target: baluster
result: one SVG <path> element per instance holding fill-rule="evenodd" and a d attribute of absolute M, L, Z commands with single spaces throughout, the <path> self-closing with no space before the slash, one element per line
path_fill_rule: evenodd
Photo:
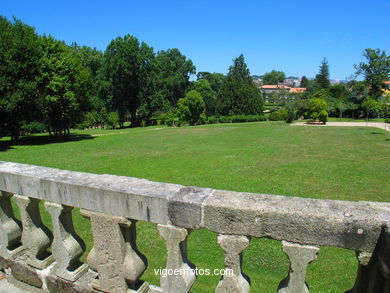
<path fill-rule="evenodd" d="M 54 260 L 54 256 L 46 251 L 50 246 L 53 239 L 52 233 L 50 231 L 42 222 L 39 207 L 40 200 L 34 199 L 19 195 L 13 195 L 19 208 L 23 227 L 22 240 L 23 247 L 26 248 L 27 259 L 27 263 L 32 266 L 41 270 L 49 266 Z"/>
<path fill-rule="evenodd" d="M 138 250 L 136 244 L 136 221 L 120 217 L 84 210 L 82 210 L 82 215 L 91 219 L 94 242 L 94 247 L 88 257 L 88 263 L 91 263 L 93 269 L 97 271 L 100 279 L 93 282 L 93 287 L 99 290 L 107 292 L 126 293 L 130 288 L 130 292 L 147 292 L 149 286 L 147 282 L 140 283 L 139 279 L 147 267 L 147 260 Z"/>
<path fill-rule="evenodd" d="M 245 293 L 249 292 L 250 288 L 249 278 L 242 273 L 242 258 L 244 249 L 249 245 L 249 238 L 245 236 L 231 235 L 224 235 L 220 234 L 218 237 L 218 243 L 225 252 L 225 274 L 219 282 L 215 290 L 216 293 Z"/>
<path fill-rule="evenodd" d="M 166 225 L 158 225 L 158 229 L 161 236 L 166 240 L 167 246 L 167 264 L 166 269 L 172 272 L 175 270 L 179 270 L 180 274 L 173 274 L 165 276 L 161 276 L 160 283 L 162 289 L 164 293 L 188 293 L 196 279 L 195 270 L 195 266 L 187 260 L 187 239 L 188 233 L 187 229 Z"/>
<path fill-rule="evenodd" d="M 52 245 L 53 254 L 56 262 L 55 269 L 55 273 L 60 277 L 66 280 L 75 281 L 85 273 L 88 269 L 87 264 L 83 264 L 78 260 L 85 250 L 85 242 L 75 233 L 72 218 L 72 211 L 73 207 L 53 203 L 45 202 L 45 206 L 51 216 L 53 227 L 54 239 Z"/>
<path fill-rule="evenodd" d="M 377 265 L 375 262 L 371 263 L 370 262 L 372 258 L 372 253 L 362 252 L 355 252 L 358 259 L 359 264 L 358 265 L 358 269 L 354 287 L 350 290 L 345 293 L 357 293 L 374 292 L 374 290 L 370 289 L 370 284 L 373 285 L 372 280 L 376 280 Z"/>
<path fill-rule="evenodd" d="M 319 247 L 315 246 L 304 245 L 282 241 L 283 250 L 287 255 L 289 257 L 290 263 L 289 275 L 283 280 L 281 282 L 278 289 L 278 293 L 309 293 L 308 287 L 306 283 L 306 275 L 307 267 L 311 262 L 317 258 L 317 254 L 319 250 Z"/>
<path fill-rule="evenodd" d="M 12 259 L 18 255 L 24 249 L 21 243 L 21 237 L 22 233 L 20 221 L 15 218 L 12 207 L 10 198 L 14 195 L 7 192 L 0 191 L 0 226 L 1 224 L 0 233 L 0 256 L 8 259 Z"/>

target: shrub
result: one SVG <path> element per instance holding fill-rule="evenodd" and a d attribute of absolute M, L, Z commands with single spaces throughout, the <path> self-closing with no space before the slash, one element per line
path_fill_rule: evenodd
<path fill-rule="evenodd" d="M 219 118 L 219 122 L 222 123 L 232 123 L 232 120 L 230 116 L 220 116 Z"/>
<path fill-rule="evenodd" d="M 285 109 L 280 109 L 282 110 L 278 110 L 271 113 L 270 114 L 268 118 L 271 121 L 285 121 L 287 118 L 287 110 Z"/>
<path fill-rule="evenodd" d="M 119 123 L 119 114 L 116 112 L 110 112 L 108 115 L 108 121 L 107 121 L 109 126 L 114 129 L 116 129 L 116 128 Z"/>
<path fill-rule="evenodd" d="M 202 113 L 205 118 L 205 103 L 200 93 L 194 90 L 189 91 L 184 98 L 179 99 L 177 106 L 178 110 L 177 114 L 181 122 L 185 121 L 192 125 L 202 124 L 202 121 L 204 121 L 204 118 L 202 118 Z"/>
<path fill-rule="evenodd" d="M 390 123 L 390 119 L 388 118 L 389 119 L 385 119 L 385 123 Z"/>
<path fill-rule="evenodd" d="M 326 124 L 328 118 L 328 114 L 326 110 L 322 110 L 318 115 L 318 117 L 319 121 L 320 121 L 325 124 Z"/>
<path fill-rule="evenodd" d="M 176 126 L 174 125 L 180 126 L 179 117 L 178 119 L 176 111 L 175 109 L 171 109 L 167 114 L 164 121 L 167 126 Z"/>
<path fill-rule="evenodd" d="M 295 120 L 297 111 L 294 109 L 288 109 L 287 112 L 286 123 L 291 123 Z"/>
<path fill-rule="evenodd" d="M 214 116 L 211 116 L 207 118 L 207 123 L 210 124 L 215 124 L 219 123 L 219 122 L 218 118 Z"/>

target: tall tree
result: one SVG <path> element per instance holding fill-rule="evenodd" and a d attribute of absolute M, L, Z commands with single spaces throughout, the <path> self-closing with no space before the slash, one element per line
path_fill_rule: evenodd
<path fill-rule="evenodd" d="M 41 60 L 41 68 L 42 72 L 39 78 L 40 96 L 39 105 L 44 121 L 47 126 L 49 131 L 55 135 L 68 134 L 71 127 L 82 118 L 82 115 L 88 107 L 88 102 L 89 90 L 91 86 L 91 78 L 89 72 L 75 56 L 71 48 L 67 46 L 64 42 L 56 40 L 50 36 L 42 36 L 41 41 L 43 52 L 43 56 Z"/>
<path fill-rule="evenodd" d="M 163 100 L 168 101 L 170 106 L 175 107 L 179 99 L 184 97 L 189 87 L 189 79 L 191 74 L 195 74 L 196 69 L 191 60 L 186 58 L 186 56 L 182 55 L 179 49 L 174 48 L 174 49 L 163 50 L 158 52 L 154 61 L 154 65 L 157 72 L 156 75 L 156 80 L 159 93 L 163 98 Z"/>
<path fill-rule="evenodd" d="M 37 96 L 37 80 L 40 70 L 40 61 L 42 54 L 40 43 L 33 27 L 27 25 L 16 19 L 12 22 L 0 16 L 0 138 L 2 133 L 10 135 L 12 140 L 19 137 L 22 124 L 34 120 L 37 113 L 35 105 L 35 99 Z"/>
<path fill-rule="evenodd" d="M 143 96 L 142 87 L 145 82 L 144 78 L 154 54 L 153 49 L 144 43 L 140 44 L 137 38 L 131 35 L 127 35 L 123 37 L 118 37 L 109 44 L 105 52 L 105 63 L 104 68 L 105 74 L 105 78 L 107 82 L 105 90 L 112 96 L 112 110 L 118 111 L 121 128 L 125 122 L 127 112 L 130 112 L 131 122 L 132 127 L 138 126 L 140 122 L 137 118 L 137 110 L 142 103 Z"/>
<path fill-rule="evenodd" d="M 390 70 L 390 56 L 387 56 L 386 51 L 378 49 L 373 49 L 369 48 L 364 50 L 363 56 L 367 59 L 366 63 L 362 62 L 354 66 L 357 71 L 356 74 L 358 75 L 363 74 L 366 82 L 369 87 L 369 93 L 370 97 L 376 99 L 383 94 L 382 90 L 384 86 L 383 81 L 389 80 Z"/>
<path fill-rule="evenodd" d="M 329 66 L 328 61 L 324 58 L 321 63 L 320 67 L 319 74 L 316 75 L 316 81 L 321 88 L 325 89 L 330 87 L 329 72 Z"/>
<path fill-rule="evenodd" d="M 93 48 L 86 46 L 80 46 L 76 43 L 72 43 L 71 48 L 73 47 L 75 56 L 80 60 L 85 68 L 89 71 L 91 78 L 92 83 L 89 92 L 91 109 L 88 110 L 97 111 L 101 111 L 103 107 L 107 107 L 108 102 L 104 96 L 103 98 L 99 94 L 99 89 L 101 86 L 102 80 L 101 75 L 102 67 L 103 69 L 104 57 L 103 53 L 95 48 Z"/>
<path fill-rule="evenodd" d="M 217 109 L 218 113 L 224 115 L 243 114 L 247 115 L 254 114 L 262 114 L 263 102 L 262 95 L 254 84 L 243 55 L 241 55 L 233 60 L 233 65 L 229 67 L 229 71 L 222 87 L 218 94 L 218 104 Z"/>
<path fill-rule="evenodd" d="M 276 85 L 284 81 L 286 77 L 284 72 L 282 71 L 272 70 L 272 71 L 263 75 L 263 84 L 272 85 Z"/>

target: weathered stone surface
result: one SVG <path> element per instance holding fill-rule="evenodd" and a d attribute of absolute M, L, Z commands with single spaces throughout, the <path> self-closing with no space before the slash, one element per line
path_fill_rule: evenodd
<path fill-rule="evenodd" d="M 242 274 L 242 253 L 245 248 L 249 245 L 249 240 L 246 236 L 228 235 L 221 235 L 221 233 L 218 237 L 218 243 L 225 252 L 225 268 L 231 270 L 234 274 L 225 274 L 222 278 L 218 284 L 216 288 L 215 293 L 246 293 L 250 291 L 250 284 L 247 277 Z"/>
<path fill-rule="evenodd" d="M 52 245 L 52 249 L 55 261 L 56 261 L 54 270 L 56 275 L 67 280 L 74 281 L 81 277 L 88 269 L 88 265 L 80 263 L 79 259 L 85 250 L 85 243 L 76 233 L 73 226 L 72 213 L 71 214 L 73 207 L 66 206 L 48 202 L 45 202 L 45 206 L 51 216 L 53 226 L 54 238 Z"/>
<path fill-rule="evenodd" d="M 5 192 L 0 191 L 0 256 L 7 258 L 13 258 L 17 256 L 23 249 L 21 242 L 21 225 L 20 221 L 15 218 L 12 207 L 10 199 L 13 195 L 11 193 Z"/>
<path fill-rule="evenodd" d="M 213 190 L 204 188 L 194 187 L 182 187 L 174 196 L 170 198 L 169 207 L 169 217 L 171 221 L 171 224 L 180 227 L 195 229 L 200 229 L 202 222 L 202 206 L 204 201 L 208 196 L 212 194 Z"/>
<path fill-rule="evenodd" d="M 13 195 L 19 208 L 23 227 L 22 240 L 23 247 L 26 249 L 25 252 L 28 256 L 27 263 L 32 266 L 39 269 L 43 269 L 49 266 L 54 260 L 53 256 L 49 253 L 47 251 L 51 244 L 53 237 L 51 232 L 42 222 L 39 209 L 39 204 L 40 200 L 30 198 L 18 195 Z"/>
<path fill-rule="evenodd" d="M 76 281 L 74 282 L 60 278 L 54 275 L 47 276 L 46 281 L 48 291 L 54 293 L 101 293 L 101 291 L 94 290 L 91 285 L 96 276 L 96 274 L 91 271 L 85 274 Z M 116 291 L 111 291 L 113 293 Z"/>
<path fill-rule="evenodd" d="M 170 271 L 174 273 L 164 276 L 160 276 L 160 285 L 164 293 L 187 293 L 191 288 L 196 279 L 196 275 L 192 273 L 195 268 L 196 267 L 187 260 L 187 242 L 188 231 L 183 228 L 176 227 L 169 225 L 158 225 L 159 234 L 167 241 L 167 264 L 166 269 L 168 273 Z"/>
<path fill-rule="evenodd" d="M 123 217 L 151 222 L 164 224 L 168 223 L 168 205 L 169 197 L 172 196 L 183 187 L 179 185 L 153 182 L 143 179 L 109 175 L 98 175 L 86 173 L 69 171 L 0 161 L 0 190 L 13 192 L 13 193 L 45 200 L 56 203 Z"/>
<path fill-rule="evenodd" d="M 362 251 L 373 252 L 380 234 L 382 225 L 388 215 L 384 210 L 358 202 L 352 202 L 288 197 L 273 195 L 243 193 L 215 190 L 204 202 L 204 211 L 203 226 L 218 233 L 244 235 L 259 237 L 264 237 L 298 243 L 305 243 L 315 245 L 335 246 Z"/>
<path fill-rule="evenodd" d="M 27 255 L 23 254 L 17 257 L 16 259 L 12 260 L 8 260 L 4 258 L 0 257 L 0 263 L 6 268 L 11 268 L 12 276 L 16 279 L 32 286 L 39 288 L 41 288 L 43 284 L 41 278 L 35 269 L 28 266 L 26 262 L 27 258 Z"/>
<path fill-rule="evenodd" d="M 241 193 L 153 182 L 142 179 L 108 175 L 97 175 L 0 161 L 0 190 L 103 213 L 162 224 L 172 224 L 179 227 L 196 229 L 207 228 L 218 233 L 244 235 L 259 237 L 267 237 L 278 240 L 286 240 L 291 242 L 318 245 L 337 246 L 354 250 L 372 252 L 379 236 L 382 224 L 390 221 L 390 203 L 349 202 L 287 197 L 272 195 Z"/>
<path fill-rule="evenodd" d="M 91 219 L 94 242 L 94 247 L 91 253 L 88 257 L 88 261 L 92 263 L 92 267 L 99 273 L 99 279 L 95 282 L 93 286 L 98 289 L 107 292 L 126 293 L 129 288 L 137 291 L 138 280 L 147 267 L 146 259 L 138 250 L 136 244 L 136 221 L 131 221 L 125 218 L 88 211 L 83 210 L 81 213 Z"/>
<path fill-rule="evenodd" d="M 278 293 L 309 293 L 308 287 L 306 283 L 306 275 L 307 267 L 311 262 L 317 258 L 317 254 L 319 251 L 319 247 L 313 246 L 304 245 L 283 241 L 283 250 L 288 256 L 290 261 L 290 265 L 289 274 L 280 284 L 278 289 Z"/>

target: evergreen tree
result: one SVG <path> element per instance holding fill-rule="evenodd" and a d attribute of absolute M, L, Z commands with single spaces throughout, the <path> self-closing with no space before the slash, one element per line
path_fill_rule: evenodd
<path fill-rule="evenodd" d="M 307 88 L 309 84 L 309 81 L 307 77 L 306 76 L 302 76 L 300 86 L 302 88 Z"/>
<path fill-rule="evenodd" d="M 222 115 L 226 115 L 243 114 L 247 115 L 254 114 L 262 114 L 263 102 L 262 95 L 256 87 L 253 81 L 243 55 L 241 54 L 239 57 L 233 60 L 233 65 L 230 66 L 228 74 L 218 94 L 217 108 L 217 112 Z"/>
<path fill-rule="evenodd" d="M 326 58 L 324 58 L 321 63 L 320 67 L 319 74 L 316 75 L 316 81 L 321 88 L 325 89 L 330 87 L 329 74 L 329 66 L 327 61 Z"/>

